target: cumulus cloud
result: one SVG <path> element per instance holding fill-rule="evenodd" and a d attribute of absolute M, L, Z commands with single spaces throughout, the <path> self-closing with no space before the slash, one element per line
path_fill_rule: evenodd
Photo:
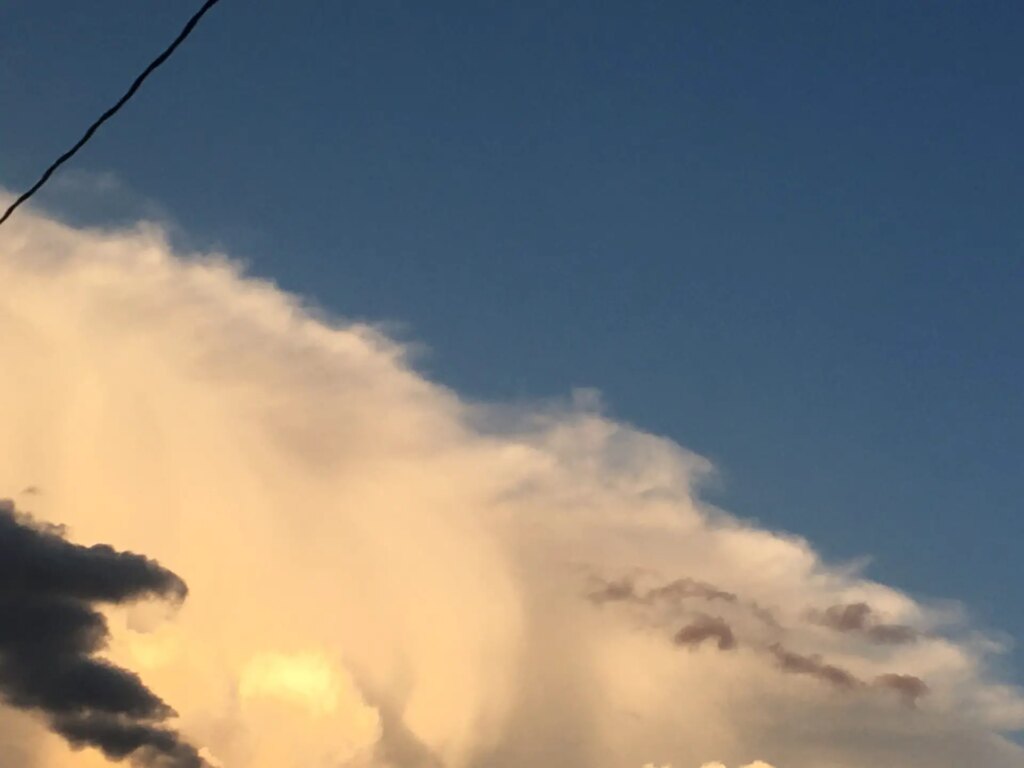
<path fill-rule="evenodd" d="M 1024 755 L 1004 734 L 1024 725 L 1023 697 L 991 671 L 998 645 L 971 627 L 849 567 L 826 564 L 805 540 L 748 524 L 702 503 L 697 492 L 709 463 L 671 442 L 608 419 L 591 398 L 516 406 L 470 402 L 417 374 L 404 348 L 373 327 L 330 319 L 222 257 L 175 255 L 155 227 L 103 231 L 75 229 L 25 211 L 0 232 L 0 425 L 0 490 L 43 489 L 18 499 L 38 520 L 67 522 L 67 539 L 148 554 L 188 579 L 190 599 L 167 621 L 160 603 L 106 606 L 109 664 L 136 671 L 160 700 L 175 703 L 180 731 L 231 768 L 340 765 L 370 768 L 619 768 L 625 765 L 701 765 L 710 755 L 742 767 L 758 754 L 785 768 L 899 765 L 903 768 L 1018 768 Z M 0 744 L 34 768 L 95 768 L 107 762 L 97 750 L 73 751 L 20 711 L 0 707 Z M 907 627 L 915 642 L 880 642 L 877 626 Z M 868 605 L 838 619 L 808 620 L 832 606 Z"/>

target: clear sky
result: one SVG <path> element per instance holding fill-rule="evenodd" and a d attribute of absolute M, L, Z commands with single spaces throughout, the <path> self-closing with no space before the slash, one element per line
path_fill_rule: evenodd
<path fill-rule="evenodd" d="M 1024 152 L 1024 6 L 1016 2 L 474 2 L 226 0 L 39 203 L 76 223 L 119 223 L 154 213 L 174 223 L 187 246 L 223 248 L 261 274 L 343 316 L 391 322 L 428 349 L 418 364 L 430 377 L 474 398 L 508 401 L 563 396 L 576 386 L 598 388 L 616 417 L 678 441 L 714 460 L 721 476 L 707 496 L 740 516 L 806 536 L 831 559 L 873 558 L 868 574 L 918 595 L 962 599 L 983 624 L 1024 639 L 1024 593 L 1018 577 L 1024 491 Z M 7 0 L 0 7 L 0 186 L 20 190 L 100 112 L 177 30 L 195 2 Z"/>

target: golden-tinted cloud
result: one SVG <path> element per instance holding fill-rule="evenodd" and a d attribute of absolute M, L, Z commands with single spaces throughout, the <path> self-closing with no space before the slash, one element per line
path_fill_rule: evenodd
<path fill-rule="evenodd" d="M 160 603 L 111 608 L 109 660 L 139 673 L 157 696 L 175 705 L 180 732 L 227 768 L 289 768 L 313 765 L 407 768 L 617 768 L 644 765 L 748 764 L 754 754 L 782 768 L 897 766 L 903 768 L 1018 767 L 1024 752 L 999 734 L 1024 724 L 1022 696 L 988 671 L 996 645 L 954 618 L 845 567 L 830 567 L 803 539 L 758 528 L 701 504 L 695 490 L 709 463 L 673 443 L 606 418 L 590 398 L 528 406 L 471 403 L 415 372 L 402 347 L 371 326 L 331 320 L 222 258 L 176 256 L 153 226 L 129 231 L 76 230 L 27 212 L 5 226 L 0 243 L 0 494 L 20 495 L 18 503 L 42 520 L 66 522 L 72 540 L 146 553 L 189 583 L 189 599 L 172 617 Z M 107 762 L 95 749 L 75 752 L 22 714 L 0 707 L 0 742 L 36 768 L 94 768 Z M 682 647 L 672 638 L 713 625 L 716 633 Z M 864 685 L 837 686 L 821 671 L 839 669 Z M 899 642 L 876 627 L 904 627 Z"/>

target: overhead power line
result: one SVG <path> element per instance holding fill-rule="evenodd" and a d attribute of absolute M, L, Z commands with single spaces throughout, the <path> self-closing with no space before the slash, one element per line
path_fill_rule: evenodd
<path fill-rule="evenodd" d="M 115 115 L 134 95 L 149 76 L 167 60 L 192 32 L 206 13 L 221 0 L 206 0 L 200 9 L 191 17 L 171 44 L 147 66 L 115 104 L 108 109 L 87 129 L 83 135 L 72 147 L 59 157 L 48 167 L 34 184 L 17 198 L 0 217 L 0 225 L 7 221 L 17 208 L 33 196 L 61 166 L 73 157 L 93 136 L 101 126 Z"/>

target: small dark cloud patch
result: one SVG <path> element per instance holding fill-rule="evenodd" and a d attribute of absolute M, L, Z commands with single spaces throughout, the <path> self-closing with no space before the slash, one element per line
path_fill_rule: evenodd
<path fill-rule="evenodd" d="M 809 618 L 816 623 L 841 633 L 858 634 L 877 644 L 884 645 L 906 644 L 918 641 L 919 633 L 914 628 L 904 625 L 883 623 L 878 621 L 872 608 L 865 602 L 831 606 L 823 611 L 812 611 Z"/>
<path fill-rule="evenodd" d="M 734 649 L 737 644 L 735 636 L 731 628 L 722 618 L 702 615 L 696 618 L 693 622 L 681 628 L 673 638 L 675 645 L 697 647 L 707 640 L 714 640 L 720 650 L 726 651 Z"/>
<path fill-rule="evenodd" d="M 710 584 L 689 578 L 679 578 L 665 584 L 644 590 L 639 589 L 632 578 L 625 577 L 620 579 L 609 581 L 600 581 L 598 586 L 587 595 L 588 599 L 598 605 L 613 602 L 628 602 L 646 605 L 667 604 L 675 605 L 691 599 L 701 599 L 709 601 L 719 600 L 735 604 L 738 598 L 735 594 L 720 589 Z"/>
<path fill-rule="evenodd" d="M 106 621 L 96 608 L 96 604 L 121 604 L 152 597 L 180 602 L 187 596 L 186 584 L 176 575 L 145 556 L 117 551 L 107 545 L 79 546 L 66 541 L 61 527 L 42 524 L 17 511 L 11 502 L 0 499 L 0 697 L 11 706 L 44 714 L 53 730 L 75 747 L 95 747 L 114 760 L 130 758 L 135 764 L 163 768 L 204 768 L 208 764 L 164 722 L 176 713 L 144 685 L 138 676 L 96 656 L 107 644 L 109 633 Z"/>
<path fill-rule="evenodd" d="M 848 690 L 860 687 L 864 684 L 850 672 L 840 667 L 824 662 L 821 657 L 816 655 L 806 656 L 788 650 L 779 644 L 775 644 L 769 647 L 769 651 L 774 656 L 778 666 L 784 672 L 811 676 L 839 688 Z"/>
<path fill-rule="evenodd" d="M 663 601 L 675 603 L 692 598 L 696 598 L 711 601 L 719 600 L 730 603 L 734 603 L 738 600 L 736 595 L 707 583 L 688 578 L 680 578 L 660 587 L 649 590 L 646 595 L 647 600 L 654 602 Z"/>
<path fill-rule="evenodd" d="M 752 602 L 749 607 L 752 614 L 763 623 L 769 627 L 776 630 L 782 628 L 773 611 L 767 608 L 762 606 L 756 602 Z"/>
<path fill-rule="evenodd" d="M 824 662 L 820 656 L 799 654 L 789 650 L 777 643 L 767 649 L 774 657 L 779 668 L 785 672 L 811 676 L 842 690 L 853 690 L 865 687 L 866 683 L 844 668 Z M 913 675 L 889 673 L 878 676 L 873 681 L 873 687 L 887 689 L 899 695 L 905 704 L 911 707 L 915 707 L 919 699 L 928 694 L 930 687 L 921 679 Z"/>
<path fill-rule="evenodd" d="M 831 606 L 818 615 L 819 623 L 840 632 L 854 632 L 866 630 L 872 615 L 872 610 L 868 604 L 862 602 L 853 604 Z"/>
<path fill-rule="evenodd" d="M 919 639 L 919 632 L 913 628 L 905 625 L 887 624 L 878 624 L 868 628 L 864 634 L 876 644 L 893 645 L 914 643 Z"/>
<path fill-rule="evenodd" d="M 916 705 L 919 699 L 928 694 L 930 687 L 920 678 L 912 675 L 898 674 L 885 674 L 876 678 L 874 682 L 876 686 L 886 688 L 899 694 L 905 703 L 912 707 Z"/>
<path fill-rule="evenodd" d="M 621 579 L 603 582 L 595 589 L 588 593 L 587 598 L 595 604 L 601 605 L 612 602 L 638 602 L 642 600 L 636 589 L 633 581 L 627 577 Z"/>

